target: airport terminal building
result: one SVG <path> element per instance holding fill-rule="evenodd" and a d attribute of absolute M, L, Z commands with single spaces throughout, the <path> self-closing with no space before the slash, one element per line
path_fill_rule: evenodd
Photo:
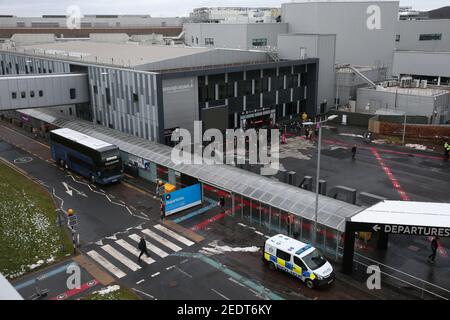
<path fill-rule="evenodd" d="M 71 106 L 70 115 L 116 130 L 153 141 L 169 144 L 172 130 L 179 128 L 193 129 L 193 120 L 202 120 L 204 130 L 211 128 L 221 129 L 258 126 L 292 118 L 305 111 L 314 116 L 317 102 L 318 58 L 309 58 L 294 60 L 274 60 L 266 51 L 210 48 L 192 48 L 181 46 L 155 46 L 126 43 L 102 43 L 90 41 L 69 41 L 11 47 L 4 47 L 0 54 L 0 73 L 4 76 L 38 74 L 44 77 L 54 74 L 74 73 L 87 75 L 90 102 Z M 33 99 L 25 89 L 9 88 L 11 95 L 15 94 L 18 99 Z M 57 88 L 47 87 L 44 94 L 58 95 L 62 93 Z M 34 84 L 38 87 L 39 76 Z M 26 95 L 17 95 L 17 90 Z"/>

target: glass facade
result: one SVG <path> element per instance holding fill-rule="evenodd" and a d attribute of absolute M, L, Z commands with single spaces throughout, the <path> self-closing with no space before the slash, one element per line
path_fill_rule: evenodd
<path fill-rule="evenodd" d="M 275 122 L 285 119 L 291 118 L 305 111 L 308 104 L 307 89 L 309 75 L 307 65 L 294 65 L 274 68 L 251 70 L 221 74 L 216 74 L 201 76 L 198 77 L 198 85 L 199 107 L 200 110 L 211 107 L 224 105 L 228 106 L 229 119 L 237 119 L 237 121 L 228 121 L 228 128 L 234 128 L 241 127 L 241 120 L 245 118 L 247 120 L 252 118 L 252 113 L 256 113 L 262 109 L 269 110 L 273 110 L 272 120 Z"/>

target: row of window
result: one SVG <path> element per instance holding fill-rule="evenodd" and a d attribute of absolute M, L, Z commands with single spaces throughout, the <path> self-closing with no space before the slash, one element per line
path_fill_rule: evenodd
<path fill-rule="evenodd" d="M 419 37 L 419 41 L 429 41 L 438 40 L 442 40 L 442 35 L 441 33 L 439 34 L 420 34 Z M 397 34 L 399 35 L 396 35 L 396 39 L 395 40 L 396 42 L 400 42 L 401 38 L 401 35 Z"/>
<path fill-rule="evenodd" d="M 254 38 L 256 39 L 252 39 L 252 46 L 258 47 L 259 46 L 267 46 L 267 38 Z M 214 38 L 207 37 L 209 38 L 204 38 L 204 44 L 207 45 L 214 45 Z M 195 39 L 195 44 L 199 45 L 199 40 L 197 36 Z M 191 36 L 191 43 L 194 44 L 194 36 Z"/>
<path fill-rule="evenodd" d="M 69 91 L 70 99 L 72 100 L 76 99 L 76 90 L 75 88 L 71 88 Z M 35 91 L 33 90 L 32 89 L 29 93 L 29 97 L 32 98 L 36 97 L 35 96 Z M 18 95 L 17 96 L 17 92 L 11 92 L 11 98 L 13 99 L 17 99 Z M 20 94 L 21 98 L 26 98 L 27 94 L 26 95 L 26 91 L 21 91 Z M 43 90 L 39 90 L 38 92 L 38 96 L 41 97 L 43 97 Z"/>

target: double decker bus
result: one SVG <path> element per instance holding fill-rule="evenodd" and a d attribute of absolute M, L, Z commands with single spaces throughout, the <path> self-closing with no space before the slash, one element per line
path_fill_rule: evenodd
<path fill-rule="evenodd" d="M 123 175 L 123 166 L 119 148 L 116 146 L 73 130 L 66 128 L 62 128 L 50 131 L 50 136 L 51 156 L 60 166 L 66 169 L 70 169 L 82 176 L 86 177 L 93 183 L 104 185 L 119 181 Z"/>

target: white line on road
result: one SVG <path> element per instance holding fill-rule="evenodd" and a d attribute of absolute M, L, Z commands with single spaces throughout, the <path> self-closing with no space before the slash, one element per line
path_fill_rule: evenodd
<path fill-rule="evenodd" d="M 242 223 L 239 223 L 237 224 L 243 227 L 247 227 L 248 226 Z"/>
<path fill-rule="evenodd" d="M 195 243 L 188 239 L 182 236 L 163 226 L 159 224 L 158 224 L 154 226 L 154 228 L 168 235 L 182 243 L 188 246 L 191 246 L 195 244 Z"/>
<path fill-rule="evenodd" d="M 167 267 L 166 270 L 169 270 L 175 267 L 175 265 L 174 265 Z"/>
<path fill-rule="evenodd" d="M 86 254 L 96 261 L 103 267 L 109 271 L 119 279 L 125 276 L 126 276 L 126 274 L 118 268 L 116 267 L 107 260 L 102 256 L 95 251 L 93 250 L 91 251 Z"/>
<path fill-rule="evenodd" d="M 159 272 L 156 273 L 150 276 L 152 277 L 152 278 L 157 276 L 161 273 Z"/>
<path fill-rule="evenodd" d="M 141 267 L 131 260 L 115 249 L 109 245 L 106 245 L 101 247 L 101 248 L 112 256 L 126 266 L 133 271 L 137 271 L 137 270 L 141 269 Z"/>
<path fill-rule="evenodd" d="M 176 266 L 175 265 L 175 269 L 176 269 L 182 273 L 183 274 L 191 278 L 193 278 L 193 276 L 183 270 Z"/>
<path fill-rule="evenodd" d="M 146 229 L 142 231 L 142 232 L 160 243 L 176 252 L 181 251 L 182 249 L 182 248 L 175 244 L 164 238 L 152 231 L 148 229 Z"/>
<path fill-rule="evenodd" d="M 141 279 L 140 281 L 136 282 L 136 284 L 139 284 L 145 281 L 145 279 Z"/>
<path fill-rule="evenodd" d="M 122 239 L 120 239 L 116 241 L 117 244 L 137 257 L 139 257 L 140 253 L 140 251 L 130 244 L 124 240 Z M 141 258 L 145 263 L 150 264 L 154 263 L 156 261 L 149 257 L 148 257 L 144 254 Z"/>
<path fill-rule="evenodd" d="M 146 296 L 152 298 L 150 299 L 158 300 L 155 298 L 151 295 L 135 288 L 132 288 L 132 290 Z"/>
<path fill-rule="evenodd" d="M 263 236 L 265 235 L 261 232 L 255 230 L 254 232 L 259 235 Z"/>
<path fill-rule="evenodd" d="M 231 300 L 229 298 L 219 292 L 214 289 L 211 289 L 211 290 L 226 300 Z"/>
<path fill-rule="evenodd" d="M 160 249 L 152 244 L 150 242 L 146 241 L 147 247 L 150 251 L 154 252 L 154 253 L 163 258 L 167 257 L 169 254 Z M 130 238 L 137 242 L 141 241 L 140 240 L 140 236 L 136 234 L 131 234 L 133 235 L 129 235 Z"/>

